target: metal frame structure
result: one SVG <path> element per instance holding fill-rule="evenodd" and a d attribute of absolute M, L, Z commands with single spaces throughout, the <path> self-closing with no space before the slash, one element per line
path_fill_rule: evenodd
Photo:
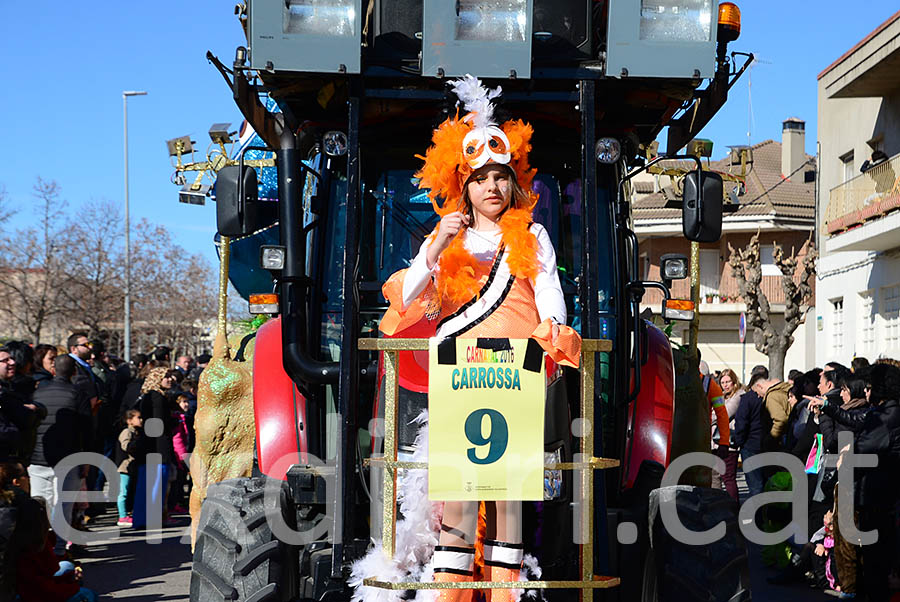
<path fill-rule="evenodd" d="M 580 511 L 581 580 L 495 582 L 483 581 L 452 583 L 390 582 L 367 577 L 363 582 L 367 586 L 395 590 L 466 589 L 580 589 L 585 592 L 582 598 L 585 602 L 593 600 L 593 590 L 615 587 L 620 583 L 619 577 L 595 576 L 593 568 L 594 470 L 618 467 L 620 462 L 616 459 L 594 457 L 594 425 L 595 353 L 612 351 L 613 341 L 605 339 L 584 339 L 581 345 L 581 389 L 580 416 L 586 423 L 580 439 L 580 452 L 575 458 L 581 461 L 547 464 L 544 469 L 559 470 L 576 470 L 581 472 L 580 498 L 575 502 Z M 384 355 L 385 380 L 384 452 L 382 457 L 369 458 L 368 463 L 383 465 L 383 493 L 382 548 L 386 557 L 393 558 L 395 551 L 396 508 L 396 482 L 398 469 L 428 469 L 428 463 L 399 461 L 397 457 L 397 405 L 399 397 L 398 371 L 399 351 L 428 350 L 429 339 L 375 338 L 359 339 L 359 351 L 381 351 Z"/>

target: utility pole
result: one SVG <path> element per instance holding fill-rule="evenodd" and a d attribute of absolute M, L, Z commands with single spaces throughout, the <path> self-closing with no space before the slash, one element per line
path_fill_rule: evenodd
<path fill-rule="evenodd" d="M 141 96 L 146 95 L 147 91 L 123 91 L 124 145 L 124 224 L 125 246 L 125 280 L 124 303 L 124 322 L 123 327 L 124 337 L 124 360 L 129 363 L 131 356 L 131 317 L 130 313 L 131 271 L 130 238 L 129 187 L 128 173 L 129 169 L 128 152 L 128 130 L 127 101 L 129 96 Z"/>

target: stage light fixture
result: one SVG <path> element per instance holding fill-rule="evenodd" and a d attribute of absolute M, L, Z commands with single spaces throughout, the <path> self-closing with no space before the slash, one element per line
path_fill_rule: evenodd
<path fill-rule="evenodd" d="M 185 184 L 179 193 L 179 202 L 194 205 L 205 205 L 206 199 L 209 195 L 211 187 L 208 185 L 203 185 Z"/>
<path fill-rule="evenodd" d="M 184 155 L 193 152 L 193 142 L 189 136 L 181 136 L 166 141 L 167 149 L 170 156 Z"/>
<path fill-rule="evenodd" d="M 228 131 L 232 123 L 214 123 L 209 130 L 209 136 L 212 142 L 218 144 L 228 144 L 232 141 L 232 137 L 237 132 L 230 132 Z"/>

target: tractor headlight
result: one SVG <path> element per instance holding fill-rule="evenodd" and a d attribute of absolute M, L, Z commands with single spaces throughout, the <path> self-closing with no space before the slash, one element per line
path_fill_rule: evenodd
<path fill-rule="evenodd" d="M 613 164 L 617 162 L 621 155 L 621 144 L 617 139 L 609 137 L 599 138 L 595 145 L 595 153 L 598 161 L 605 164 Z"/>
<path fill-rule="evenodd" d="M 323 149 L 326 154 L 330 156 L 341 156 L 346 155 L 348 148 L 348 140 L 346 134 L 340 131 L 334 130 L 325 133 L 323 137 Z"/>
<path fill-rule="evenodd" d="M 687 256 L 682 254 L 672 253 L 670 254 L 665 254 L 660 258 L 662 277 L 666 280 L 676 280 L 686 278 L 689 273 L 689 264 Z"/>
<path fill-rule="evenodd" d="M 260 266 L 265 269 L 270 270 L 280 270 L 284 269 L 286 248 L 279 245 L 263 245 L 260 249 Z"/>
<path fill-rule="evenodd" d="M 685 41 L 704 42 L 713 40 L 713 25 L 718 22 L 713 19 L 713 5 L 707 0 L 641 0 L 640 31 L 640 38 L 644 40 L 665 41 Z"/>

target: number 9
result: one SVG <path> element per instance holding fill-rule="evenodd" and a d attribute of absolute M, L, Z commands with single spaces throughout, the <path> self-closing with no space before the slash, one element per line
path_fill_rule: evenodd
<path fill-rule="evenodd" d="M 475 447 L 470 448 L 466 451 L 468 459 L 473 463 L 481 465 L 490 464 L 500 459 L 508 446 L 508 426 L 503 414 L 493 409 L 482 408 L 474 411 L 466 418 L 464 428 L 467 439 L 476 446 L 490 445 L 484 459 L 477 456 Z M 483 424 L 485 416 L 489 418 L 490 426 L 487 436 L 483 435 Z"/>

